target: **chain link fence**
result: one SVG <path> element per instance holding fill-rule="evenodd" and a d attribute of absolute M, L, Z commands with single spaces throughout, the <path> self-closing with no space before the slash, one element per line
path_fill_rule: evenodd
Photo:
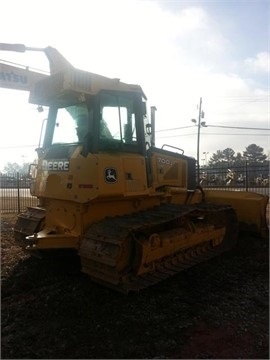
<path fill-rule="evenodd" d="M 220 189 L 242 191 L 252 191 L 269 196 L 269 165 L 249 165 L 247 162 L 245 165 L 237 166 L 206 167 L 206 166 L 201 167 L 200 172 L 200 184 L 203 188 Z M 19 213 L 25 210 L 29 206 L 38 206 L 38 199 L 30 194 L 30 188 L 31 181 L 28 174 L 18 173 L 19 172 L 11 174 L 0 174 L 0 207 L 1 213 Z"/>

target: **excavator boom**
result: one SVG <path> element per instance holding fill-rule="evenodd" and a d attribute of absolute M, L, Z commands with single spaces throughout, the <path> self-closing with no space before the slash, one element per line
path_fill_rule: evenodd
<path fill-rule="evenodd" d="M 16 66 L 6 63 L 1 62 L 0 65 L 0 87 L 5 88 L 17 90 L 30 91 L 33 87 L 39 80 L 44 79 L 47 75 L 33 71 L 26 67 Z"/>
<path fill-rule="evenodd" d="M 40 80 L 50 75 L 45 72 L 33 70 L 27 66 L 11 63 L 0 59 L 0 87 L 5 88 L 17 90 L 31 91 L 36 83 Z M 27 47 L 22 44 L 16 44 L 0 43 L 0 51 L 12 51 L 19 52 L 32 51 L 36 51 L 43 52 L 46 56 L 49 62 L 50 74 L 51 75 L 58 73 L 58 72 L 74 68 L 55 48 L 49 46 L 45 48 Z"/>

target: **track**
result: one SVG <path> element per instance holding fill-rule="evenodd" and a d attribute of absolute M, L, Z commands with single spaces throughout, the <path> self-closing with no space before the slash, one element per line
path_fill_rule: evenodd
<path fill-rule="evenodd" d="M 163 204 L 154 208 L 129 215 L 106 218 L 90 227 L 83 238 L 79 252 L 81 259 L 82 271 L 90 276 L 93 280 L 123 292 L 136 291 L 155 284 L 185 269 L 219 254 L 229 249 L 235 245 L 238 233 L 237 220 L 234 210 L 230 206 L 202 203 L 193 205 Z"/>

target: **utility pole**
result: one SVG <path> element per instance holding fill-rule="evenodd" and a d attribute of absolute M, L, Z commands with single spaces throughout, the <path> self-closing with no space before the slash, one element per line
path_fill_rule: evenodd
<path fill-rule="evenodd" d="M 206 126 L 205 121 L 201 122 L 201 119 L 204 118 L 204 113 L 202 110 L 202 98 L 200 98 L 199 108 L 198 121 L 198 123 L 196 119 L 191 119 L 192 122 L 198 127 L 197 142 L 197 179 L 199 184 L 200 178 L 200 140 L 200 130 L 201 126 Z"/>
<path fill-rule="evenodd" d="M 199 184 L 200 178 L 200 136 L 201 120 L 204 116 L 204 114 L 201 109 L 202 109 L 202 98 L 200 98 L 199 108 L 198 121 L 198 125 L 197 123 L 198 128 L 197 143 L 197 178 Z"/>

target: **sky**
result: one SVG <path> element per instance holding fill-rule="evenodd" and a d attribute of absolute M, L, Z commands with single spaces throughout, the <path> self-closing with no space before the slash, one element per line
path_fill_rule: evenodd
<path fill-rule="evenodd" d="M 10 0 L 1 4 L 0 43 L 21 43 L 30 47 L 55 47 L 74 67 L 113 78 L 120 78 L 123 82 L 141 85 L 147 97 L 149 116 L 151 106 L 156 106 L 156 146 L 161 147 L 165 144 L 183 149 L 185 154 L 196 158 L 197 152 L 199 105 L 201 98 L 206 127 L 200 127 L 200 163 L 205 164 L 216 151 L 231 148 L 236 152 L 243 153 L 248 145 L 255 144 L 263 148 L 265 154 L 270 155 L 269 53 L 270 49 L 270 1 L 256 0 L 212 1 L 150 0 L 75 0 L 64 1 L 46 0 Z M 31 162 L 37 157 L 34 149 L 38 146 L 44 113 L 38 113 L 35 105 L 28 103 L 29 92 L 0 88 L 0 171 L 9 162 Z M 50 68 L 43 52 L 19 53 L 0 51 L 0 58 L 9 61 L 46 71 Z"/>

